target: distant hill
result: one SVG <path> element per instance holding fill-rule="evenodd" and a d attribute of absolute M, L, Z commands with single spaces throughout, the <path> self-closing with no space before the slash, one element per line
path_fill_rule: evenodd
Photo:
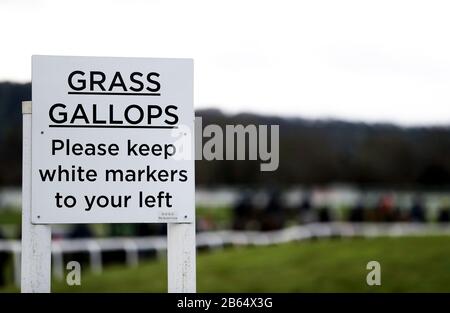
<path fill-rule="evenodd" d="M 286 118 L 248 114 L 227 115 L 217 110 L 198 110 L 195 115 L 203 117 L 203 126 L 213 123 L 223 126 L 227 124 L 257 124 L 280 124 L 280 166 L 276 172 L 259 172 L 259 161 L 196 161 L 196 177 L 198 185 L 245 184 L 252 184 L 265 186 L 303 184 L 307 185 L 337 183 L 351 183 L 363 186 L 425 187 L 440 188 L 450 186 L 450 127 L 414 127 L 404 128 L 388 124 L 372 124 L 345 122 L 336 120 L 310 120 L 298 118 Z M 0 83 L 0 161 L 0 185 L 19 185 L 21 177 L 21 101 L 31 99 L 31 84 Z"/>
<path fill-rule="evenodd" d="M 4 83 L 0 83 L 0 171 L 0 185 L 21 185 L 21 145 L 22 128 L 21 101 L 31 99 L 31 84 Z"/>
<path fill-rule="evenodd" d="M 262 173 L 257 170 L 259 163 L 238 161 L 230 162 L 212 162 L 198 167 L 197 176 L 199 182 L 217 183 L 218 176 L 224 183 L 248 183 L 271 184 L 275 183 L 284 185 L 299 184 L 308 184 L 351 183 L 364 186 L 425 187 L 441 188 L 450 185 L 450 127 L 416 127 L 404 128 L 388 124 L 374 124 L 356 123 L 333 120 L 308 120 L 297 118 L 282 118 L 249 114 L 223 115 L 218 111 L 197 111 L 196 115 L 201 116 L 208 122 L 224 124 L 280 124 L 280 167 L 276 173 Z"/>
<path fill-rule="evenodd" d="M 0 133 L 1 135 L 0 140 L 3 139 L 3 135 L 15 128 L 20 127 L 21 123 L 21 102 L 24 100 L 31 100 L 31 84 L 2 83 L 0 83 Z"/>

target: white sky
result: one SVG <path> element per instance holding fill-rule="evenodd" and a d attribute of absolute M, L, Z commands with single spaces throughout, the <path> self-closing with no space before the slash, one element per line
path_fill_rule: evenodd
<path fill-rule="evenodd" d="M 195 108 L 216 107 L 228 112 L 245 111 L 278 115 L 401 123 L 405 125 L 430 124 L 450 124 L 450 2 L 426 1 L 278 1 L 212 0 L 198 1 L 90 0 L 86 1 L 0 0 L 0 80 L 29 81 L 31 76 L 31 54 L 161 57 L 192 57 L 195 61 Z"/>

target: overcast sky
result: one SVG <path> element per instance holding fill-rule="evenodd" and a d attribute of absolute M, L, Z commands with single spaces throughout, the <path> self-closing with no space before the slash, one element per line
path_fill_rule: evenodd
<path fill-rule="evenodd" d="M 155 1 L 133 0 L 84 1 L 0 0 L 0 80 L 29 81 L 31 76 L 31 54 L 160 57 L 187 57 L 195 59 L 195 108 L 216 107 L 228 112 L 246 111 L 278 115 L 401 123 L 405 125 L 430 124 L 450 124 L 450 3 L 445 1 L 290 1 L 249 1 L 241 0 L 211 1 Z"/>

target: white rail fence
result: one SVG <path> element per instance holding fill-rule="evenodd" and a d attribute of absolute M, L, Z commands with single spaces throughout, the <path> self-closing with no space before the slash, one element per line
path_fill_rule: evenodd
<path fill-rule="evenodd" d="M 281 230 L 265 232 L 253 231 L 233 231 L 229 230 L 197 233 L 197 247 L 213 249 L 221 248 L 225 246 L 268 245 L 318 238 L 345 237 L 374 237 L 425 236 L 450 235 L 450 224 L 397 223 L 318 223 L 289 227 Z M 136 266 L 139 262 L 139 252 L 146 251 L 154 251 L 159 255 L 165 255 L 167 244 L 166 236 L 153 236 L 149 237 L 124 237 L 81 239 L 61 239 L 52 241 L 52 268 L 53 274 L 57 279 L 62 279 L 64 275 L 64 254 L 73 253 L 85 253 L 89 254 L 90 269 L 95 273 L 100 273 L 103 267 L 102 252 L 119 251 L 125 252 L 125 261 L 128 266 Z M 0 240 L 0 252 L 12 253 L 14 268 L 14 278 L 16 285 L 20 287 L 21 245 L 20 240 Z"/>

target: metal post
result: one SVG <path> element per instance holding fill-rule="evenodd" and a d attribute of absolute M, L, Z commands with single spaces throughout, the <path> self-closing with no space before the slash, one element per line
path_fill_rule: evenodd
<path fill-rule="evenodd" d="M 32 105 L 31 101 L 22 101 L 23 127 L 23 158 L 22 189 L 22 238 L 21 275 L 21 291 L 24 293 L 46 293 L 50 292 L 51 271 L 51 227 L 48 225 L 33 225 L 31 222 L 31 202 L 32 146 L 32 114 Z"/>
<path fill-rule="evenodd" d="M 196 292 L 196 255 L 195 232 L 195 223 L 169 223 L 167 226 L 167 236 L 168 273 L 168 293 L 192 293 Z"/>

